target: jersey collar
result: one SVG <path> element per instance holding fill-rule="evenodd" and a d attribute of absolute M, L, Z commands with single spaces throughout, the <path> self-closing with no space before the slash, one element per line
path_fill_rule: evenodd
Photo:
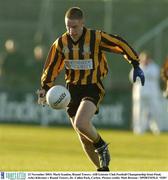
<path fill-rule="evenodd" d="M 81 39 L 83 39 L 86 33 L 87 30 L 84 26 L 83 28 L 83 32 L 80 38 L 76 41 L 75 42 L 67 32 L 67 35 L 70 40 L 71 40 L 74 45 L 78 44 Z"/>

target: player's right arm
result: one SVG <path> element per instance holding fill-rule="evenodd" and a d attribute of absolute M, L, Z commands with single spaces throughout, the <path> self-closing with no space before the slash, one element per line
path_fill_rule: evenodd
<path fill-rule="evenodd" d="M 64 65 L 63 58 L 63 54 L 61 53 L 61 49 L 58 43 L 59 39 L 57 39 L 52 45 L 50 49 L 45 63 L 44 66 L 41 78 L 41 88 L 37 91 L 38 97 L 38 103 L 43 105 L 44 103 L 45 105 L 45 97 L 46 93 L 54 84 L 54 82 L 60 71 L 63 69 Z"/>
<path fill-rule="evenodd" d="M 55 80 L 59 73 L 63 68 L 64 66 L 63 59 L 63 55 L 61 51 L 61 49 L 58 44 L 58 40 L 56 40 L 51 47 L 46 60 L 43 70 L 41 78 L 41 87 L 46 90 L 53 86 Z"/>

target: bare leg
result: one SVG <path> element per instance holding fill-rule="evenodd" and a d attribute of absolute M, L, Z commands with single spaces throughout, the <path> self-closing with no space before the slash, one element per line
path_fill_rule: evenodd
<path fill-rule="evenodd" d="M 97 153 L 95 153 L 95 147 L 94 147 L 92 142 L 91 142 L 83 136 L 78 133 L 80 141 L 82 145 L 84 151 L 93 164 L 98 168 L 100 168 L 99 158 L 98 157 Z"/>
<path fill-rule="evenodd" d="M 91 161 L 95 164 L 98 169 L 101 168 L 101 171 L 109 171 L 108 164 L 109 166 L 110 159 L 110 155 L 107 146 L 107 144 L 103 141 L 93 125 L 91 121 L 92 118 L 95 113 L 96 109 L 96 108 L 95 104 L 88 100 L 83 100 L 80 104 L 76 114 L 74 118 L 73 119 L 72 123 L 75 130 L 78 134 L 80 138 L 81 142 L 85 152 L 86 152 Z M 95 151 L 95 147 L 96 149 L 96 154 Z"/>
<path fill-rule="evenodd" d="M 101 168 L 100 167 L 99 159 L 97 153 L 95 153 L 95 147 L 93 146 L 93 142 L 97 140 L 99 137 L 99 136 L 94 126 L 92 125 L 91 120 L 96 110 L 96 107 L 92 102 L 88 101 L 82 101 L 79 107 L 76 115 L 74 118 L 70 118 L 73 128 L 74 128 L 78 135 L 83 148 L 88 157 L 97 168 Z"/>
<path fill-rule="evenodd" d="M 84 151 L 89 159 L 96 167 L 96 168 L 100 168 L 99 158 L 98 157 L 97 153 L 95 153 L 95 147 L 94 147 L 92 142 L 90 141 L 84 136 L 77 131 L 76 130 L 75 128 L 74 128 L 76 132 L 77 132 L 78 135 L 82 146 Z M 73 128 L 74 127 L 73 122 L 74 122 L 74 118 L 70 118 Z"/>
<path fill-rule="evenodd" d="M 85 100 L 86 101 L 82 101 L 79 107 L 74 120 L 74 127 L 76 130 L 77 131 L 84 136 L 90 141 L 94 143 L 95 142 L 98 140 L 99 136 L 97 131 L 93 125 L 91 121 L 91 120 L 94 115 L 96 110 L 96 106 L 91 101 Z"/>

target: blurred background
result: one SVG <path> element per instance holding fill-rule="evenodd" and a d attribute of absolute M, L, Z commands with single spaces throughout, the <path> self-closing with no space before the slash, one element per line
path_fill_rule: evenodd
<path fill-rule="evenodd" d="M 69 122 L 64 111 L 55 111 L 47 107 L 43 108 L 37 104 L 36 90 L 40 87 L 40 78 L 44 62 L 51 45 L 59 35 L 65 32 L 64 15 L 67 9 L 72 6 L 79 6 L 84 10 L 86 18 L 86 26 L 93 29 L 99 29 L 112 34 L 117 34 L 126 39 L 133 48 L 139 53 L 144 49 L 150 51 L 155 62 L 161 67 L 168 53 L 168 0 L 114 0 L 32 0 L 0 0 L 0 122 L 21 123 L 31 123 L 45 125 L 69 125 Z M 109 73 L 104 82 L 106 89 L 106 95 L 102 104 L 99 115 L 94 119 L 94 123 L 102 127 L 106 127 L 128 129 L 132 129 L 132 85 L 129 81 L 128 75 L 131 67 L 120 55 L 111 54 L 107 54 L 109 65 Z M 168 130 L 168 112 L 166 105 L 161 118 L 164 123 L 163 130 Z M 64 73 L 63 71 L 57 80 L 57 84 L 64 84 Z M 163 86 L 162 81 L 160 81 L 160 87 L 162 92 Z"/>

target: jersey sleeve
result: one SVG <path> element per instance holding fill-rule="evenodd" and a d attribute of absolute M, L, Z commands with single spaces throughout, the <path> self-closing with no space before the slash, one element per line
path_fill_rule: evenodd
<path fill-rule="evenodd" d="M 112 52 L 116 53 L 121 54 L 123 55 L 125 59 L 131 63 L 133 61 L 139 61 L 138 55 L 137 54 L 133 49 L 125 40 L 120 37 L 116 35 L 106 34 L 108 33 L 102 32 L 101 31 L 101 35 L 100 48 L 105 51 Z"/>
<path fill-rule="evenodd" d="M 61 50 L 58 44 L 58 40 L 56 40 L 51 47 L 48 54 L 43 70 L 41 78 L 41 87 L 46 90 L 53 86 L 55 80 L 61 70 L 62 70 L 64 66 L 63 57 L 63 53 L 62 55 Z"/>

